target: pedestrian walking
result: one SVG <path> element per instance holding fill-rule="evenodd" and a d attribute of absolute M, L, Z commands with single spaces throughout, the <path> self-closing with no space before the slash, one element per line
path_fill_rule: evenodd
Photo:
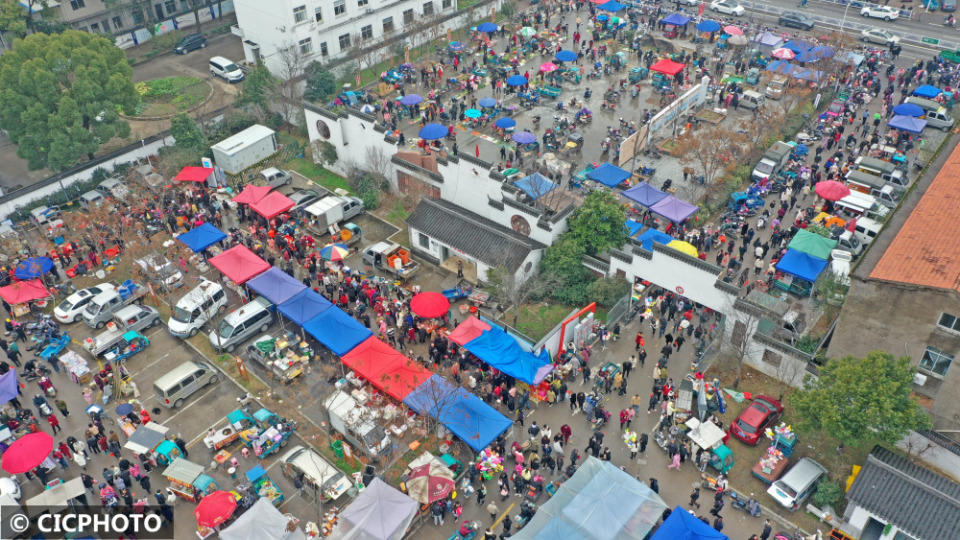
<path fill-rule="evenodd" d="M 496 521 L 497 517 L 499 513 L 499 509 L 493 500 L 486 507 L 486 509 L 490 515 L 492 521 Z"/>
<path fill-rule="evenodd" d="M 185 441 L 178 436 L 174 438 L 174 442 L 183 454 L 183 456 L 186 460 L 189 456 L 187 449 L 187 445 Z"/>
<path fill-rule="evenodd" d="M 769 519 L 766 519 L 761 533 L 760 534 L 759 540 L 768 540 L 772 532 L 772 527 Z"/>
<path fill-rule="evenodd" d="M 483 505 L 485 498 L 487 494 L 487 487 L 482 483 L 480 487 L 477 491 L 477 506 Z"/>
<path fill-rule="evenodd" d="M 57 408 L 65 418 L 69 417 L 69 413 L 67 404 L 61 399 L 54 401 Z"/>
<path fill-rule="evenodd" d="M 710 514 L 719 517 L 720 512 L 721 512 L 725 502 L 721 499 L 718 500 L 716 500 L 714 506 L 710 512 Z"/>
<path fill-rule="evenodd" d="M 87 460 L 82 452 L 77 452 L 73 454 L 73 459 L 76 464 L 81 467 L 82 470 L 86 471 Z"/>
<path fill-rule="evenodd" d="M 700 487 L 695 487 L 693 491 L 690 495 L 690 506 L 699 509 L 701 505 L 699 504 L 698 500 L 700 496 Z"/>
<path fill-rule="evenodd" d="M 723 527 L 723 520 L 722 516 L 717 516 L 713 524 L 713 528 L 719 532 L 722 531 Z"/>
<path fill-rule="evenodd" d="M 651 490 L 658 494 L 659 494 L 659 485 L 657 479 L 653 478 L 649 478 L 649 486 Z"/>
<path fill-rule="evenodd" d="M 53 435 L 56 435 L 60 431 L 63 429 L 60 427 L 59 421 L 55 415 L 55 414 L 51 413 L 47 418 L 52 430 Z"/>
<path fill-rule="evenodd" d="M 517 412 L 517 417 L 515 422 L 520 424 L 521 427 L 524 427 L 524 414 L 522 409 L 518 407 Z"/>
<path fill-rule="evenodd" d="M 639 442 L 639 452 L 641 453 L 645 453 L 645 451 L 648 441 L 648 437 L 647 433 L 643 433 L 640 435 Z"/>

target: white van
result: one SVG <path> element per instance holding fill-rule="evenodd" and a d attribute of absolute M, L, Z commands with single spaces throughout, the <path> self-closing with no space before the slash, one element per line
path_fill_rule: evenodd
<path fill-rule="evenodd" d="M 98 208 L 107 200 L 108 194 L 98 189 L 94 189 L 85 193 L 80 196 L 79 205 L 85 210 L 90 210 L 94 208 Z"/>
<path fill-rule="evenodd" d="M 882 227 L 882 223 L 876 221 L 865 217 L 861 217 L 856 220 L 854 235 L 865 246 L 870 244 L 878 235 Z"/>
<path fill-rule="evenodd" d="M 743 92 L 743 95 L 739 101 L 739 107 L 747 109 L 757 109 L 762 106 L 765 100 L 764 96 L 757 92 L 750 90 Z"/>
<path fill-rule="evenodd" d="M 168 329 L 172 335 L 183 338 L 194 336 L 204 324 L 218 314 L 226 310 L 227 298 L 221 284 L 202 279 L 200 284 L 180 299 L 174 307 L 172 315 L 168 323 Z"/>
<path fill-rule="evenodd" d="M 795 464 L 781 479 L 774 482 L 767 492 L 782 506 L 792 511 L 797 510 L 800 506 L 815 490 L 820 479 L 825 476 L 827 472 L 825 468 L 814 460 L 805 457 Z"/>
<path fill-rule="evenodd" d="M 177 366 L 161 377 L 154 384 L 154 389 L 161 404 L 168 408 L 179 408 L 188 397 L 207 385 L 216 383 L 218 379 L 218 371 L 206 362 L 191 360 Z"/>
<path fill-rule="evenodd" d="M 220 77 L 231 83 L 243 80 L 244 74 L 242 70 L 233 62 L 221 56 L 215 56 L 210 59 L 209 64 L 211 73 L 216 76 Z"/>
<path fill-rule="evenodd" d="M 857 158 L 854 164 L 858 171 L 880 177 L 885 182 L 900 187 L 909 187 L 909 180 L 905 178 L 903 171 L 891 162 L 865 156 L 862 156 Z"/>
<path fill-rule="evenodd" d="M 216 350 L 232 353 L 236 347 L 258 332 L 262 333 L 266 332 L 273 321 L 273 315 L 271 311 L 272 304 L 265 297 L 258 297 L 227 315 L 216 328 L 209 333 L 210 344 Z"/>

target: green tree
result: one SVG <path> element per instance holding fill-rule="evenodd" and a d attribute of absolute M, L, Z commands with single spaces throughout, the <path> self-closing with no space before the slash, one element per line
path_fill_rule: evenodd
<path fill-rule="evenodd" d="M 262 122 L 270 113 L 270 97 L 275 91 L 277 83 L 267 67 L 261 59 L 251 70 L 247 75 L 242 89 L 237 100 L 238 104 L 249 106 Z"/>
<path fill-rule="evenodd" d="M 171 119 L 170 133 L 174 137 L 177 147 L 189 149 L 201 149 L 207 147 L 207 140 L 199 124 L 191 117 L 185 113 L 179 113 Z"/>
<path fill-rule="evenodd" d="M 628 239 L 625 226 L 626 216 L 626 210 L 617 200 L 613 193 L 609 191 L 596 191 L 587 196 L 583 204 L 574 212 L 569 221 L 570 234 L 582 245 L 588 255 L 595 255 L 611 247 L 618 248 L 623 246 Z"/>
<path fill-rule="evenodd" d="M 319 101 L 324 99 L 332 94 L 336 91 L 337 85 L 335 76 L 323 67 L 318 62 L 313 62 L 309 69 L 310 74 L 306 81 L 306 89 L 304 97 L 311 101 Z"/>
<path fill-rule="evenodd" d="M 26 35 L 30 18 L 27 11 L 19 2 L 19 0 L 0 0 L 0 31 L 15 37 L 21 38 Z"/>
<path fill-rule="evenodd" d="M 914 370 L 908 357 L 895 358 L 891 354 L 881 351 L 871 351 L 865 358 L 847 357 L 841 360 L 831 359 L 820 371 L 818 379 L 807 378 L 804 388 L 794 392 L 787 398 L 796 412 L 795 424 L 799 429 L 816 437 L 828 436 L 847 445 L 858 446 L 878 440 L 893 445 L 909 431 L 930 427 L 930 419 L 922 407 L 912 396 Z"/>
<path fill-rule="evenodd" d="M 627 281 L 618 277 L 613 278 L 604 278 L 598 279 L 589 284 L 587 288 L 587 293 L 590 300 L 595 301 L 599 304 L 606 307 L 611 307 L 628 293 L 631 287 Z"/>
<path fill-rule="evenodd" d="M 76 164 L 85 156 L 91 160 L 100 145 L 115 137 L 125 138 L 130 134 L 130 126 L 118 116 L 121 110 L 133 111 L 141 100 L 132 82 L 132 69 L 123 51 L 106 38 L 85 32 L 70 30 L 57 35 L 35 34 L 15 41 L 13 49 L 0 56 L 0 122 L 18 147 L 17 155 L 28 161 L 28 167 L 32 170 L 45 167 L 55 171 L 64 170 Z"/>

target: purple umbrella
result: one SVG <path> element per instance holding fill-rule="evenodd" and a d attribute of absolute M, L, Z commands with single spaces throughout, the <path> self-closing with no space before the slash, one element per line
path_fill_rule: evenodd
<path fill-rule="evenodd" d="M 414 94 L 408 94 L 400 99 L 400 104 L 408 106 L 415 105 L 420 103 L 424 100 L 421 96 Z"/>
<path fill-rule="evenodd" d="M 516 133 L 512 135 L 513 140 L 518 143 L 522 144 L 526 144 L 535 143 L 537 139 L 536 135 L 528 131 L 522 131 Z"/>

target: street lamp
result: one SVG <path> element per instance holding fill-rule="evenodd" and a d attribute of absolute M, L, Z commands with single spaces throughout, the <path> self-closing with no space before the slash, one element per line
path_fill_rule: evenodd
<path fill-rule="evenodd" d="M 839 31 L 842 33 L 849 8 L 852 2 L 853 1 L 848 1 L 845 8 L 843 17 L 841 21 Z"/>

